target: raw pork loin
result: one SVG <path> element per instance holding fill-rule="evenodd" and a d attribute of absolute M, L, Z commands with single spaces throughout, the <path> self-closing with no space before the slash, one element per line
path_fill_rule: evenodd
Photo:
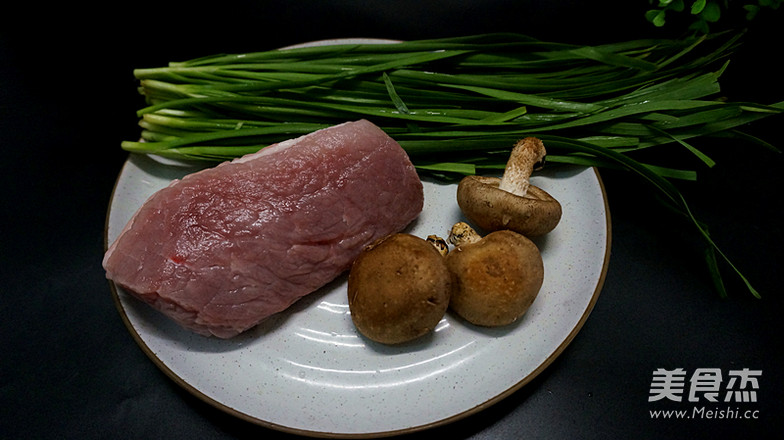
<path fill-rule="evenodd" d="M 363 247 L 381 237 L 402 230 L 421 212 L 423 205 L 423 187 L 411 162 L 399 144 L 370 122 L 361 120 L 338 125 L 268 147 L 254 153 L 187 176 L 154 194 L 137 212 L 105 254 L 103 265 L 109 279 L 187 328 L 200 334 L 228 338 L 247 330 L 271 315 L 284 310 L 301 297 L 320 288 L 348 269 Z"/>

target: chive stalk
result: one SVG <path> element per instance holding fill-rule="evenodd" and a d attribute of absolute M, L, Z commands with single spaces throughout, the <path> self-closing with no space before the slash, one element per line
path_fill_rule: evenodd
<path fill-rule="evenodd" d="M 138 110 L 143 141 L 123 141 L 122 148 L 131 152 L 194 160 L 222 161 L 257 151 L 265 146 L 348 120 L 364 118 L 375 123 L 401 144 L 421 173 L 443 179 L 502 169 L 515 142 L 524 136 L 539 136 L 548 146 L 548 162 L 623 169 L 650 183 L 673 209 L 691 222 L 707 245 L 706 261 L 719 292 L 725 295 L 716 257 L 726 262 L 756 297 L 759 293 L 719 249 L 672 181 L 696 179 L 697 171 L 672 164 L 644 162 L 635 156 L 639 151 L 672 144 L 692 154 L 700 166 L 711 167 L 716 162 L 689 141 L 701 137 L 734 136 L 776 151 L 775 147 L 740 130 L 747 123 L 784 112 L 784 101 L 765 104 L 727 101 L 721 97 L 719 81 L 743 35 L 731 32 L 676 40 L 636 40 L 596 46 L 582 46 L 541 41 L 519 34 L 490 34 L 383 44 L 343 44 L 212 56 L 133 71 L 148 105 Z"/>

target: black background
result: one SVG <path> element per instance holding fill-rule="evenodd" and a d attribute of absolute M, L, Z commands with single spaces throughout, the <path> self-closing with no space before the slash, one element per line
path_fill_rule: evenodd
<path fill-rule="evenodd" d="M 101 265 L 105 214 L 115 178 L 127 156 L 118 143 L 139 136 L 134 112 L 141 104 L 131 70 L 209 54 L 264 50 L 311 40 L 346 37 L 413 39 L 512 30 L 550 41 L 593 44 L 642 37 L 678 36 L 683 26 L 675 20 L 669 28 L 657 29 L 644 20 L 647 0 L 596 2 L 564 1 L 405 1 L 261 1 L 104 3 L 86 6 L 63 2 L 52 5 L 33 2 L 4 6 L 0 19 L 0 233 L 0 438 L 244 438 L 295 438 L 227 416 L 187 393 L 158 370 L 131 338 L 115 308 Z M 761 300 L 752 298 L 730 272 L 725 272 L 731 298 L 718 298 L 702 264 L 702 248 L 692 228 L 656 205 L 647 189 L 619 172 L 603 172 L 612 216 L 612 256 L 603 291 L 587 323 L 564 353 L 532 382 L 503 401 L 471 417 L 411 436 L 485 439 L 726 438 L 770 438 L 784 428 L 781 326 L 782 155 L 737 142 L 705 141 L 699 145 L 719 163 L 712 169 L 701 169 L 699 182 L 679 185 L 698 217 L 710 225 L 713 237 L 763 295 Z M 652 373 L 657 368 L 762 369 L 757 403 L 741 407 L 759 410 L 757 420 L 655 420 L 648 411 L 683 406 L 647 402 Z M 732 100 L 771 103 L 784 100 L 780 66 L 782 11 L 758 16 L 722 80 L 723 93 Z M 746 126 L 746 130 L 784 148 L 779 117 Z"/>

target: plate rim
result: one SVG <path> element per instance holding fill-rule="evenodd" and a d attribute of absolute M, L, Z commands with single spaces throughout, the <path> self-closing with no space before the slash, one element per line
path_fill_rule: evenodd
<path fill-rule="evenodd" d="M 604 256 L 600 273 L 590 300 L 577 323 L 567 336 L 539 366 L 508 388 L 492 397 L 466 410 L 432 422 L 396 430 L 360 433 L 344 433 L 328 432 L 291 427 L 254 417 L 210 397 L 178 375 L 158 357 L 137 332 L 130 320 L 120 297 L 117 286 L 112 280 L 108 280 L 114 303 L 126 328 L 142 351 L 167 377 L 194 397 L 223 412 L 251 424 L 290 434 L 318 438 L 340 438 L 363 439 L 386 437 L 413 433 L 447 425 L 471 416 L 491 407 L 515 393 L 529 383 L 553 363 L 571 343 L 584 325 L 597 302 L 608 272 L 612 240 L 612 223 L 606 189 L 597 167 L 584 167 L 591 170 L 598 183 L 604 207 L 606 235 Z M 104 254 L 109 248 L 109 222 L 120 179 L 130 162 L 132 154 L 125 161 L 119 172 L 110 196 L 104 223 Z"/>

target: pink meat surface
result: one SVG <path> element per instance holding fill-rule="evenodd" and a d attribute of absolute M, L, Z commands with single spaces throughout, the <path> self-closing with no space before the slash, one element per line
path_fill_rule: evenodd
<path fill-rule="evenodd" d="M 370 122 L 361 120 L 338 125 L 268 147 L 260 151 L 187 176 L 158 191 L 144 203 L 105 254 L 103 264 L 109 279 L 182 325 L 200 334 L 228 338 L 253 327 L 266 318 L 287 308 L 300 298 L 322 287 L 348 269 L 363 247 L 381 237 L 401 230 L 419 215 L 423 206 L 423 187 L 411 162 L 399 144 Z"/>

